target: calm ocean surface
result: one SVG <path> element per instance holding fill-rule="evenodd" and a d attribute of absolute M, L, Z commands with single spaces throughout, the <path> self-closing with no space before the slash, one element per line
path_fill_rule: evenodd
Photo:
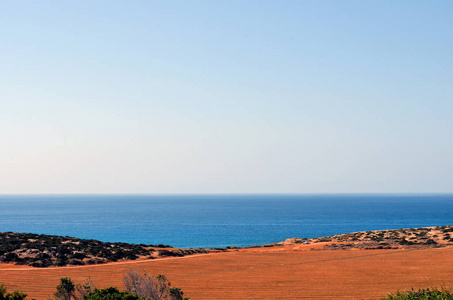
<path fill-rule="evenodd" d="M 214 247 L 258 245 L 281 241 L 293 237 L 317 237 L 359 231 L 445 225 L 453 225 L 453 195 L 201 195 L 151 195 L 90 195 L 42 196 L 0 196 L 0 231 L 29 232 L 33 233 L 69 236 L 113 242 L 119 241 L 123 242 L 153 244 L 167 244 L 177 247 Z"/>

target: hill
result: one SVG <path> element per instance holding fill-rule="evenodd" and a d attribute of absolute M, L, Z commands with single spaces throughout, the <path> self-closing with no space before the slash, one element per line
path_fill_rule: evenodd
<path fill-rule="evenodd" d="M 439 226 L 437 227 L 429 227 L 387 230 L 370 231 L 350 233 L 312 239 L 305 239 L 295 238 L 286 240 L 284 243 L 288 244 L 295 243 L 300 243 L 315 244 L 323 242 L 329 242 L 320 249 L 328 250 L 341 249 L 411 249 L 433 247 L 441 247 L 453 245 L 453 226 Z"/>
<path fill-rule="evenodd" d="M 85 265 L 100 264 L 108 262 L 115 262 L 121 260 L 153 259 L 158 257 L 171 256 L 182 256 L 200 253 L 205 253 L 208 251 L 201 249 L 179 249 L 173 248 L 167 245 L 152 245 L 121 243 L 108 243 L 95 240 L 80 239 L 78 238 L 26 233 L 0 232 L 0 262 L 9 262 L 22 265 L 29 265 L 35 267 L 65 266 L 68 265 Z"/>

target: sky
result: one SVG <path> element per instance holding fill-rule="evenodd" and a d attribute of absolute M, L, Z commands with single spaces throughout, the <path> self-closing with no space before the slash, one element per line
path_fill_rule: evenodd
<path fill-rule="evenodd" d="M 0 194 L 81 194 L 254 193 L 453 193 L 453 1 L 266 1 L 262 0 L 170 1 L 8 1 L 0 1 Z"/>

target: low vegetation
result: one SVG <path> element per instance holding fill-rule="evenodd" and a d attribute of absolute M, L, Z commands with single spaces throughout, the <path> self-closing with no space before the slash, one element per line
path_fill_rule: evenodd
<path fill-rule="evenodd" d="M 316 243 L 327 242 L 328 244 L 318 249 L 329 250 L 354 249 L 397 249 L 439 247 L 449 246 L 453 245 L 453 226 L 440 226 L 436 227 L 429 227 L 389 230 L 357 232 L 326 237 L 322 237 L 313 239 L 301 239 L 297 238 L 289 239 L 294 243 L 303 243 L 312 244 Z"/>
<path fill-rule="evenodd" d="M 27 296 L 28 295 L 20 291 L 14 291 L 10 293 L 8 293 L 7 288 L 2 284 L 0 284 L 0 300 L 21 300 L 26 298 Z"/>
<path fill-rule="evenodd" d="M 98 264 L 123 260 L 150 259 L 161 257 L 175 257 L 219 251 L 234 251 L 240 248 L 235 247 L 217 248 L 208 250 L 204 249 L 176 249 L 164 244 L 152 245 L 120 243 L 107 243 L 99 241 L 48 235 L 42 235 L 26 233 L 0 232 L 0 262 L 12 263 L 40 267 L 75 265 Z M 273 247 L 285 244 L 310 244 L 327 243 L 322 247 L 317 247 L 316 250 L 368 249 L 397 249 L 439 247 L 449 246 L 453 245 L 453 226 L 440 226 L 433 227 L 357 232 L 310 239 L 304 238 L 295 238 L 289 239 L 283 243 L 277 243 L 259 246 L 252 246 L 247 248 Z"/>
<path fill-rule="evenodd" d="M 416 290 L 408 291 L 398 292 L 390 294 L 386 297 L 380 300 L 453 300 L 453 292 L 450 290 L 444 288 L 440 289 L 434 288 L 432 289 L 422 289 L 415 291 Z"/>
<path fill-rule="evenodd" d="M 64 277 L 60 279 L 60 284 L 56 287 L 56 291 L 52 297 L 48 297 L 49 300 L 189 300 L 180 288 L 172 287 L 171 284 L 164 275 L 159 275 L 155 277 L 149 276 L 146 273 L 142 275 L 136 270 L 131 270 L 124 275 L 124 281 L 126 290 L 121 291 L 116 287 L 108 287 L 103 289 L 99 289 L 94 286 L 93 282 L 89 279 L 83 284 L 75 284 L 69 277 Z M 0 300 L 25 300 L 28 295 L 20 291 L 15 291 L 8 294 L 6 286 L 0 285 Z"/>
<path fill-rule="evenodd" d="M 183 256 L 198 253 L 205 253 L 208 251 L 201 249 L 186 249 L 188 250 L 175 249 L 167 245 L 152 245 L 120 243 L 107 243 L 96 240 L 90 240 L 49 235 L 42 235 L 26 233 L 0 232 L 0 262 L 12 263 L 37 267 L 96 264 L 123 260 L 152 259 L 161 256 Z"/>
<path fill-rule="evenodd" d="M 191 300 L 185 297 L 183 291 L 179 288 L 170 286 L 172 285 L 164 275 L 159 275 L 155 277 L 149 276 L 146 273 L 142 275 L 136 270 L 132 269 L 123 276 L 125 286 L 125 290 L 121 291 L 116 287 L 108 287 L 103 289 L 99 289 L 94 286 L 93 282 L 89 279 L 83 284 L 75 284 L 70 278 L 66 277 L 60 278 L 60 284 L 56 287 L 56 291 L 52 297 L 48 296 L 48 300 Z M 423 289 L 390 293 L 380 300 L 453 300 L 453 294 L 452 290 L 444 288 L 439 289 L 435 288 L 429 289 Z M 9 294 L 5 285 L 0 285 L 0 300 L 26 300 L 27 294 L 20 291 L 15 291 Z"/>

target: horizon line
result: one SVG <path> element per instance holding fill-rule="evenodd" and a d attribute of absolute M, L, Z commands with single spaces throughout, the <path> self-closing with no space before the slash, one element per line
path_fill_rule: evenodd
<path fill-rule="evenodd" d="M 293 196 L 316 195 L 385 195 L 453 195 L 453 192 L 314 192 L 300 193 L 278 192 L 274 192 L 262 193 L 258 192 L 248 193 L 217 193 L 212 193 L 0 193 L 0 196 L 269 196 L 276 195 L 274 196 L 283 195 Z"/>

